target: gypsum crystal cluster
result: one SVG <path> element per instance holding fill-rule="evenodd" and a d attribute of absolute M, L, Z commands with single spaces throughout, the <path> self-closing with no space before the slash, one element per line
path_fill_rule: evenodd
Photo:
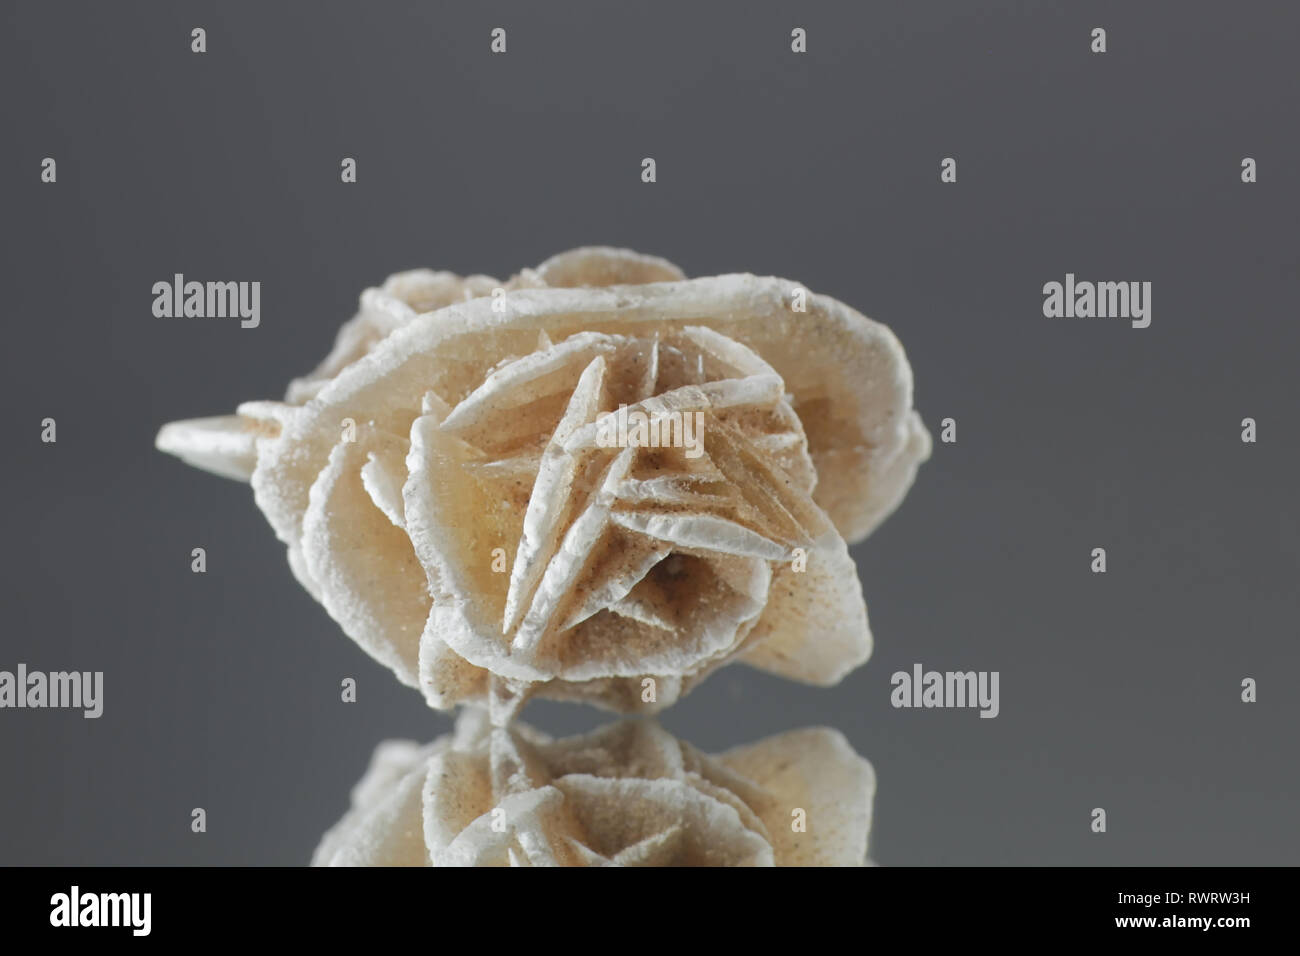
<path fill-rule="evenodd" d="M 610 710 L 649 712 L 668 705 L 732 658 L 792 679 L 828 686 L 865 661 L 872 649 L 865 604 L 847 544 L 862 539 L 898 505 L 930 451 L 930 438 L 912 404 L 911 369 L 892 332 L 841 303 L 781 279 L 743 274 L 690 279 L 665 260 L 604 247 L 565 252 L 507 281 L 423 270 L 397 274 L 362 295 L 360 313 L 341 328 L 332 351 L 313 373 L 290 384 L 285 400 L 247 402 L 233 415 L 164 425 L 156 445 L 198 467 L 251 483 L 257 503 L 285 545 L 293 573 L 351 638 L 439 709 L 486 702 L 502 724 L 531 696 L 587 701 Z M 672 440 L 608 442 L 611 425 L 635 420 Z"/>
<path fill-rule="evenodd" d="M 854 866 L 864 864 L 876 785 L 873 770 L 834 729 L 815 728 L 789 732 L 715 756 L 705 755 L 648 720 L 625 720 L 585 735 L 555 741 L 518 721 L 506 728 L 492 726 L 482 708 L 468 707 L 459 716 L 454 732 L 422 747 L 410 741 L 387 741 L 376 750 L 368 770 L 353 790 L 350 810 L 323 838 L 312 859 L 315 866 Z"/>

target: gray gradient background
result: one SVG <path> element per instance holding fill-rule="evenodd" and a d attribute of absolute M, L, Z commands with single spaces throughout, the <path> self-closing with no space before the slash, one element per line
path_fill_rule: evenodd
<path fill-rule="evenodd" d="M 959 444 L 937 448 L 903 507 L 855 552 L 876 638 L 874 658 L 835 689 L 821 691 L 732 666 L 665 714 L 665 726 L 710 751 L 813 723 L 839 727 L 879 773 L 873 855 L 884 864 L 1292 864 L 1300 861 L 1297 750 L 1297 300 L 1297 7 L 1280 3 L 465 4 L 17 3 L 0 13 L 0 72 L 6 93 L 2 163 L 6 313 L 3 359 L 5 553 L 0 668 L 104 670 L 106 713 L 96 722 L 65 711 L 0 711 L 0 863 L 300 864 L 339 815 L 375 744 L 386 737 L 433 738 L 450 724 L 355 647 L 298 586 L 247 487 L 194 471 L 152 449 L 165 420 L 228 412 L 242 399 L 271 398 L 321 358 L 364 287 L 411 266 L 505 275 L 574 245 L 608 243 L 665 255 L 693 275 L 740 271 L 788 276 L 891 325 L 907 348 L 925 421 L 959 420 Z M 1001 671 L 1001 717 L 890 708 L 889 675 L 918 661 L 935 668 Z M 1070 271 L 1084 278 L 1153 281 L 1153 325 L 1042 318 L 1040 286 Z M 262 281 L 263 324 L 153 318 L 150 286 L 172 275 Z M 606 718 L 582 707 L 535 703 L 524 718 L 554 734 L 591 727 Z M 1090 27 L 1108 28 L 1110 53 L 1089 54 Z M 338 183 L 342 156 L 359 158 L 359 184 Z M 488 32 L 506 26 L 510 52 L 490 56 Z M 792 26 L 809 29 L 809 54 L 789 53 Z M 943 156 L 959 159 L 959 184 L 937 181 Z M 41 157 L 58 159 L 58 185 L 38 182 Z M 189 53 L 192 26 L 208 28 L 209 53 Z M 1259 160 L 1259 184 L 1238 181 L 1244 155 Z M 1238 441 L 1243 416 L 1259 420 L 1259 444 Z M 1094 546 L 1108 548 L 1109 574 L 1088 572 Z M 1238 701 L 1243 676 L 1259 680 L 1258 704 Z M 42 417 L 58 419 L 58 444 L 39 443 Z M 641 157 L 657 158 L 659 183 L 640 183 Z M 1092 807 L 1108 809 L 1109 833 L 1089 832 Z M 359 702 L 339 702 L 342 677 L 358 678 Z M 208 809 L 208 833 L 190 833 L 193 806 Z M 194 546 L 207 548 L 209 573 L 190 573 Z"/>

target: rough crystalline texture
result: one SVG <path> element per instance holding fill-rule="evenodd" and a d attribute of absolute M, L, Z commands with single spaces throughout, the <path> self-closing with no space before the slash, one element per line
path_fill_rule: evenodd
<path fill-rule="evenodd" d="M 287 547 L 292 571 L 353 639 L 439 708 L 486 700 L 504 721 L 531 695 L 586 700 L 622 712 L 667 706 L 716 667 L 734 657 L 786 677 L 819 684 L 834 683 L 871 653 L 866 609 L 846 543 L 862 539 L 898 504 L 930 450 L 930 437 L 912 407 L 911 370 L 891 331 L 841 304 L 781 279 L 734 275 L 689 280 L 663 259 L 596 247 L 563 254 L 508 281 L 424 271 L 399 274 L 362 296 L 360 313 L 342 328 L 333 351 L 313 373 L 292 383 L 285 402 L 247 402 L 232 416 L 167 424 L 157 446 L 218 474 L 251 480 L 256 500 Z M 640 420 L 645 432 L 613 426 Z"/>
<path fill-rule="evenodd" d="M 469 708 L 459 718 L 455 732 L 422 747 L 407 741 L 390 741 L 378 747 L 366 775 L 353 790 L 351 810 L 324 837 L 313 858 L 314 865 L 404 866 L 765 865 L 862 865 L 865 861 L 875 786 L 873 768 L 833 729 L 808 729 L 786 733 L 715 756 L 706 756 L 649 721 L 626 720 L 581 737 L 553 740 L 517 722 L 511 729 L 493 728 L 480 708 Z"/>

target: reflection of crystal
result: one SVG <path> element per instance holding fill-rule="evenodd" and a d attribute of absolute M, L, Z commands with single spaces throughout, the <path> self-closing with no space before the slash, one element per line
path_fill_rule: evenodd
<path fill-rule="evenodd" d="M 403 740 L 380 744 L 364 777 L 352 792 L 352 808 L 324 837 L 314 855 L 313 865 L 558 866 L 609 865 L 862 865 L 865 861 L 875 785 L 874 770 L 837 731 L 823 728 L 796 730 L 711 757 L 678 740 L 654 722 L 627 720 L 584 735 L 555 740 L 522 724 L 493 729 L 482 709 L 468 709 L 459 718 L 454 732 L 422 747 Z"/>

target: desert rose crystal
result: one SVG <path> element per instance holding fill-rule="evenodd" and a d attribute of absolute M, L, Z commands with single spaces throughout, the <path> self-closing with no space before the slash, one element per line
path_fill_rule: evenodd
<path fill-rule="evenodd" d="M 756 866 L 861 865 L 865 862 L 875 785 L 871 764 L 859 757 L 837 731 L 818 728 L 789 732 L 715 756 L 707 756 L 648 721 L 627 720 L 583 736 L 553 740 L 518 722 L 509 729 L 493 728 L 480 708 L 465 709 L 453 733 L 422 747 L 407 741 L 390 741 L 378 747 L 366 775 L 353 790 L 351 810 L 324 837 L 314 855 L 314 865 L 365 866 Z"/>
<path fill-rule="evenodd" d="M 332 352 L 314 373 L 291 384 L 285 402 L 246 402 L 235 416 L 171 423 L 158 434 L 158 447 L 215 473 L 251 480 L 256 500 L 284 543 L 295 574 L 351 637 L 439 708 L 486 700 L 503 722 L 531 695 L 586 700 L 617 711 L 652 710 L 666 705 L 732 658 L 800 681 L 833 684 L 871 653 L 865 604 L 845 542 L 860 540 L 900 502 L 931 445 L 912 403 L 911 370 L 890 330 L 841 304 L 781 279 L 734 275 L 688 280 L 667 261 L 620 250 L 593 248 L 564 253 L 508 282 L 424 271 L 400 274 L 362 296 L 360 313 L 343 327 Z"/>

